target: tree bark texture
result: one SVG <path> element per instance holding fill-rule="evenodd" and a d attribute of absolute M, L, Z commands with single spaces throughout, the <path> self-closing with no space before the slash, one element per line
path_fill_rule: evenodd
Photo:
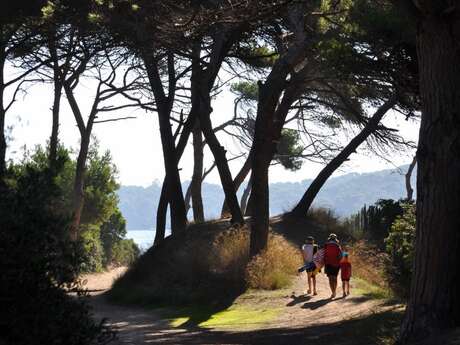
<path fill-rule="evenodd" d="M 422 104 L 422 117 L 417 155 L 416 252 L 409 301 L 401 331 L 401 344 L 436 334 L 441 330 L 460 326 L 460 193 L 460 34 L 458 16 L 458 6 L 453 5 L 454 1 L 422 1 L 416 3 L 424 12 L 420 19 L 417 36 L 417 48 L 420 70 L 420 84 Z"/>
<path fill-rule="evenodd" d="M 320 172 L 308 188 L 298 203 L 291 212 L 291 214 L 300 217 L 306 215 L 317 195 L 327 180 L 369 136 L 377 130 L 380 121 L 383 117 L 397 102 L 397 96 L 394 95 L 378 109 L 358 135 L 355 136 L 335 158 L 330 161 Z"/>
<path fill-rule="evenodd" d="M 191 194 L 192 203 L 194 219 L 195 222 L 204 222 L 204 212 L 202 196 L 203 163 L 203 153 L 204 145 L 199 121 L 198 121 L 193 131 L 193 143 L 194 163 L 192 179 L 190 188 Z"/>

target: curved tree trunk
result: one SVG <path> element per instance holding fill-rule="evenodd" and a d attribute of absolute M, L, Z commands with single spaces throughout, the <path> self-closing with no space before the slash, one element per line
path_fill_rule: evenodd
<path fill-rule="evenodd" d="M 417 36 L 417 50 L 419 62 L 420 84 L 422 103 L 422 116 L 417 156 L 416 245 L 416 253 L 409 300 L 401 330 L 401 342 L 406 343 L 431 336 L 435 338 L 439 330 L 460 327 L 460 216 L 460 51 L 457 46 L 460 39 L 460 24 L 456 16 L 457 10 L 451 1 L 425 1 L 416 3 L 425 12 L 421 16 Z"/>
<path fill-rule="evenodd" d="M 167 183 L 164 179 L 162 186 L 161 192 L 157 209 L 156 224 L 154 243 L 154 246 L 158 244 L 165 238 L 166 224 L 167 210 L 168 206 L 167 189 Z"/>
<path fill-rule="evenodd" d="M 297 205 L 294 208 L 291 212 L 292 215 L 299 216 L 306 216 L 307 213 L 318 193 L 328 179 L 348 158 L 371 134 L 377 130 L 379 122 L 382 118 L 397 102 L 397 96 L 394 95 L 378 109 L 359 134 L 352 139 L 348 145 L 333 159 L 324 167 L 308 188 Z"/>
<path fill-rule="evenodd" d="M 243 192 L 241 199 L 241 209 L 243 213 L 245 213 L 247 208 L 247 205 L 249 197 L 251 190 L 251 185 L 252 185 L 251 181 L 249 181 Z"/>
<path fill-rule="evenodd" d="M 235 190 L 237 192 L 241 185 L 244 181 L 249 173 L 251 169 L 252 151 L 252 147 L 247 158 L 245 162 L 238 173 L 235 177 L 233 181 Z M 221 212 L 221 217 L 226 217 L 230 212 L 225 198 L 224 201 Z M 244 214 L 245 210 L 242 210 L 243 215 Z"/>
<path fill-rule="evenodd" d="M 73 196 L 72 198 L 73 202 L 72 206 L 73 212 L 73 220 L 70 229 L 70 239 L 73 241 L 77 241 L 79 234 L 79 230 L 84 203 L 84 187 L 86 167 L 86 163 L 89 149 L 90 141 L 91 130 L 88 130 L 81 138 L 80 148 L 76 166 L 75 177 L 73 191 Z"/>
<path fill-rule="evenodd" d="M 212 127 L 210 116 L 212 109 L 210 105 L 210 99 L 209 92 L 201 87 L 196 91 L 200 92 L 198 97 L 200 104 L 200 125 L 208 146 L 213 154 L 220 178 L 229 209 L 232 216 L 231 223 L 244 223 L 244 221 L 238 201 L 233 181 L 226 156 L 226 151 L 220 144 Z"/>
<path fill-rule="evenodd" d="M 416 156 L 415 155 L 411 163 L 405 176 L 405 182 L 407 194 L 407 199 L 408 201 L 412 201 L 413 199 L 413 189 L 411 183 L 411 179 L 414 167 L 415 167 L 417 160 Z"/>
<path fill-rule="evenodd" d="M 178 166 L 178 160 L 176 156 L 176 149 L 170 121 L 170 116 L 172 105 L 172 100 L 170 96 L 166 96 L 163 87 L 161 78 L 158 69 L 157 62 L 149 56 L 144 56 L 144 61 L 152 91 L 154 93 L 158 116 L 163 153 L 163 157 L 167 184 L 166 190 L 169 200 L 171 212 L 171 233 L 173 234 L 185 230 L 187 223 L 184 200 Z M 169 90 L 171 94 L 175 90 Z M 170 76 L 170 80 L 175 76 Z"/>
<path fill-rule="evenodd" d="M 204 213 L 202 195 L 203 162 L 203 153 L 204 145 L 199 121 L 198 121 L 193 131 L 193 139 L 194 161 L 194 165 L 192 179 L 190 187 L 194 219 L 195 222 L 204 222 Z"/>
<path fill-rule="evenodd" d="M 162 188 L 159 200 L 159 202 L 156 214 L 156 231 L 154 243 L 156 244 L 161 242 L 165 236 L 165 228 L 166 224 L 167 208 L 169 201 L 167 190 L 167 181 L 165 177 L 162 184 Z M 176 154 L 177 164 L 178 164 L 182 156 L 188 141 L 190 135 L 195 124 L 197 118 L 197 114 L 196 109 L 192 108 L 186 121 L 183 129 L 180 135 L 179 140 L 177 144 L 176 150 Z"/>

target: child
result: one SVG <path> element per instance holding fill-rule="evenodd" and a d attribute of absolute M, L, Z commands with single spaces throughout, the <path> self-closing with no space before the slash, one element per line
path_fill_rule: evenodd
<path fill-rule="evenodd" d="M 342 256 L 343 256 L 341 261 L 340 262 L 340 266 L 341 276 L 343 291 L 343 297 L 345 297 L 350 294 L 350 287 L 349 282 L 351 277 L 352 269 L 351 264 L 348 257 L 348 253 L 347 252 L 343 252 Z"/>
<path fill-rule="evenodd" d="M 316 287 L 316 267 L 313 258 L 318 249 L 316 244 L 314 242 L 314 238 L 310 235 L 302 247 L 302 253 L 305 265 L 299 269 L 299 272 L 306 270 L 308 279 L 308 289 L 307 294 L 311 294 L 313 286 L 313 294 L 317 296 Z"/>

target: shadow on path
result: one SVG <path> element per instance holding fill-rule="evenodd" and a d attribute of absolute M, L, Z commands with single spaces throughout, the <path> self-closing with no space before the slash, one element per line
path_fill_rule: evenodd
<path fill-rule="evenodd" d="M 286 306 L 291 307 L 296 305 L 302 303 L 306 302 L 312 299 L 312 296 L 310 295 L 301 295 L 297 296 L 294 294 L 293 293 L 290 297 L 293 299 L 288 303 L 287 302 Z"/>
<path fill-rule="evenodd" d="M 344 298 L 342 297 L 338 298 L 336 298 L 334 299 L 328 298 L 311 302 L 308 302 L 304 304 L 301 308 L 306 309 L 314 310 L 324 306 L 331 302 L 339 300 Z"/>
<path fill-rule="evenodd" d="M 328 344 L 333 345 L 363 345 L 376 344 L 382 333 L 381 329 L 385 328 L 389 334 L 395 333 L 399 325 L 401 314 L 395 311 L 388 311 L 380 314 L 373 314 L 363 318 L 344 321 L 336 323 L 312 326 L 301 328 L 274 328 L 241 332 L 206 330 L 208 329 L 182 330 L 175 331 L 165 330 L 155 333 L 148 334 L 144 343 L 153 344 L 181 344 L 185 345 L 212 344 L 251 344 L 256 345 L 275 344 L 288 345 L 297 344 L 320 345 Z"/>

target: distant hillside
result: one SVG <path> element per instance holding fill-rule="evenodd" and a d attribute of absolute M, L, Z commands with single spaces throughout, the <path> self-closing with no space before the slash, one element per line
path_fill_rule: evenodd
<path fill-rule="evenodd" d="M 347 216 L 357 211 L 365 204 L 371 204 L 382 198 L 398 199 L 405 196 L 404 176 L 395 169 L 389 169 L 368 173 L 352 173 L 332 178 L 328 181 L 317 197 L 314 205 L 330 208 L 339 216 Z M 146 188 L 135 186 L 122 186 L 119 191 L 120 208 L 127 221 L 128 229 L 153 229 L 156 221 L 156 210 L 161 189 L 160 185 L 156 182 Z M 272 216 L 290 210 L 300 198 L 312 180 L 308 179 L 300 182 L 287 182 L 271 183 L 270 188 L 270 212 Z M 223 200 L 223 193 L 220 185 L 203 183 L 203 196 L 206 218 L 218 218 Z M 407 171 L 407 166 L 402 166 L 401 171 Z M 183 184 L 184 190 L 189 182 Z"/>

